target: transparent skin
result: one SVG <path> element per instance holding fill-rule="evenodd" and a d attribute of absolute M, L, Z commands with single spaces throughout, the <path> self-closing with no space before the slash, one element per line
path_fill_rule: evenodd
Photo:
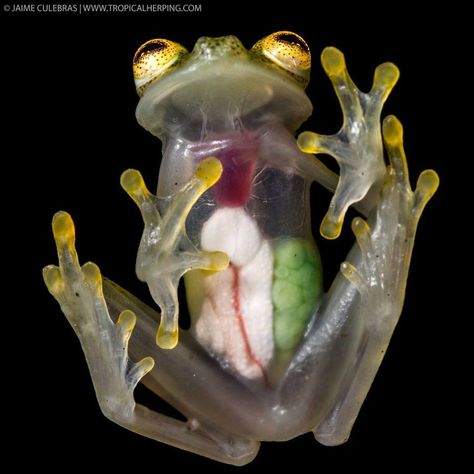
<path fill-rule="evenodd" d="M 127 170 L 120 183 L 140 208 L 145 224 L 136 264 L 137 276 L 148 284 L 161 315 L 100 274 L 98 267 L 90 262 L 80 266 L 74 245 L 74 227 L 71 217 L 61 210 L 52 219 L 60 265 L 44 268 L 44 281 L 75 330 L 82 345 L 102 413 L 116 423 L 145 436 L 228 464 L 243 465 L 253 460 L 262 441 L 284 441 L 311 430 L 321 444 L 336 445 L 346 441 L 385 352 L 401 312 L 415 232 L 422 210 L 438 186 L 438 177 L 432 169 L 421 173 L 414 191 L 410 187 L 400 122 L 391 115 L 380 125 L 381 107 L 398 78 L 398 69 L 388 62 L 376 68 L 372 91 L 362 94 L 348 76 L 342 52 L 326 47 L 320 59 L 338 95 L 345 119 L 340 131 L 331 137 L 304 131 L 295 141 L 294 134 L 313 109 L 303 90 L 309 78 L 310 56 L 306 43 L 292 32 L 279 32 L 262 39 L 248 52 L 236 37 L 200 38 L 190 54 L 181 46 L 167 40 L 152 40 L 139 50 L 135 58 L 135 81 L 141 98 L 136 112 L 139 123 L 163 141 L 163 156 L 156 196 L 149 192 L 138 170 Z M 323 238 L 338 238 L 347 208 L 353 205 L 363 216 L 351 222 L 356 241 L 327 295 L 321 292 L 322 266 L 311 233 L 309 188 L 314 180 L 334 193 L 321 227 Z M 188 418 L 185 423 L 150 410 L 134 402 L 133 391 L 139 380 Z M 177 285 L 184 275 L 192 326 L 186 331 L 178 329 L 179 307 Z M 339 163 L 340 175 L 333 174 L 313 154 L 330 153 Z M 384 163 L 382 136 L 390 163 Z"/>

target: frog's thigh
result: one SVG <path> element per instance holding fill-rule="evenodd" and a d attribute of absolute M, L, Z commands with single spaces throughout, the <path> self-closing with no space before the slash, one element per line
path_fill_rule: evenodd
<path fill-rule="evenodd" d="M 146 386 L 189 418 L 198 418 L 200 423 L 218 426 L 225 426 L 228 431 L 235 433 L 243 433 L 252 438 L 259 437 L 256 432 L 255 417 L 261 415 L 265 410 L 265 405 L 231 374 L 224 370 L 218 361 L 211 357 L 187 331 L 183 331 L 178 345 L 172 350 L 161 349 L 156 344 L 153 335 L 159 320 L 158 313 L 109 280 L 104 279 L 104 293 L 112 319 L 116 319 L 118 314 L 125 308 L 131 309 L 137 316 L 137 324 L 130 340 L 129 351 L 131 359 L 138 360 L 150 354 L 155 361 L 155 366 L 142 381 Z"/>
<path fill-rule="evenodd" d="M 249 392 L 240 387 L 222 371 L 213 359 L 184 331 L 176 348 L 171 350 L 162 349 L 156 346 L 154 335 L 159 318 L 159 314 L 110 280 L 104 279 L 103 291 L 112 320 L 116 320 L 125 307 L 132 310 L 137 317 L 137 322 L 130 340 L 129 353 L 132 359 L 139 360 L 148 354 L 152 355 L 156 365 L 141 381 L 154 392 L 184 414 L 188 419 L 187 423 L 156 413 L 137 403 L 132 423 L 117 422 L 132 431 L 159 441 L 226 463 L 237 465 L 243 465 L 252 461 L 258 452 L 260 443 L 254 440 L 232 435 L 216 427 L 229 425 L 222 418 L 235 411 L 234 418 L 241 416 L 240 407 L 248 405 L 250 419 L 252 411 L 261 409 L 253 405 Z M 215 419 L 211 420 L 205 415 L 197 416 L 206 411 L 214 415 Z M 215 387 L 223 388 L 218 391 Z"/>

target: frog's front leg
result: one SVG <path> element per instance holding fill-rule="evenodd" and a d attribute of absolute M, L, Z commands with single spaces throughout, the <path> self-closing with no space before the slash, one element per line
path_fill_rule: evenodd
<path fill-rule="evenodd" d="M 314 431 L 316 437 L 322 444 L 335 445 L 344 442 L 348 437 L 353 424 L 382 360 L 402 308 L 409 266 L 417 224 L 425 206 L 438 187 L 439 179 L 434 170 L 426 170 L 419 176 L 415 191 L 411 191 L 406 160 L 403 148 L 402 126 L 394 116 L 388 116 L 383 123 L 383 137 L 390 161 L 381 193 L 380 201 L 374 211 L 370 214 L 367 222 L 360 218 L 353 219 L 352 228 L 359 246 L 348 256 L 352 263 L 344 262 L 341 266 L 341 272 L 351 285 L 356 288 L 360 297 L 359 304 L 353 304 L 348 317 L 360 321 L 361 327 L 354 356 L 347 367 L 334 404 L 328 416 Z"/>
<path fill-rule="evenodd" d="M 136 273 L 140 279 L 148 284 L 151 295 L 162 311 L 156 342 L 161 348 L 170 349 L 174 348 L 178 341 L 178 319 L 179 307 L 177 293 L 178 284 L 181 277 L 190 270 L 199 269 L 217 271 L 225 269 L 230 261 L 224 252 L 209 252 L 197 250 L 186 235 L 185 222 L 190 210 L 200 196 L 210 187 L 218 181 L 222 173 L 222 165 L 218 159 L 210 157 L 198 164 L 193 177 L 172 199 L 162 217 L 159 212 L 157 198 L 148 191 L 139 172 L 135 170 L 127 170 L 121 177 L 122 186 L 139 207 L 145 224 L 136 261 Z"/>
<path fill-rule="evenodd" d="M 340 177 L 327 213 L 321 224 L 320 231 L 325 238 L 336 239 L 340 234 L 345 214 L 350 205 L 354 205 L 365 214 L 373 207 L 384 177 L 385 169 L 380 128 L 380 116 L 383 105 L 399 76 L 399 70 L 391 63 L 384 63 L 376 68 L 372 90 L 368 93 L 361 92 L 352 81 L 347 71 L 344 56 L 340 51 L 333 47 L 328 47 L 322 52 L 321 61 L 326 73 L 332 82 L 340 103 L 344 118 L 342 127 L 337 134 L 329 136 L 304 131 L 298 138 L 298 146 L 306 153 L 323 153 L 331 155 L 337 160 L 340 170 Z M 328 172 L 321 173 L 321 164 L 315 157 L 313 164 L 315 170 L 314 177 L 318 180 L 318 175 L 327 178 L 320 183 L 329 188 L 332 180 L 327 179 Z"/>

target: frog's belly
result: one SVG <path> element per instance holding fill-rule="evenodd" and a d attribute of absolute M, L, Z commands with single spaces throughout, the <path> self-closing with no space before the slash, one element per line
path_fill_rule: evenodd
<path fill-rule="evenodd" d="M 190 307 L 194 324 L 194 333 L 199 342 L 212 352 L 218 354 L 231 366 L 243 376 L 250 378 L 266 377 L 266 368 L 273 356 L 272 287 L 272 271 L 273 263 L 271 245 L 262 236 L 255 222 L 242 207 L 224 207 L 217 210 L 204 224 L 201 236 L 201 245 L 204 250 L 225 251 L 230 259 L 230 265 L 226 270 L 210 274 L 201 271 L 193 277 L 195 288 L 192 295 L 188 292 Z"/>

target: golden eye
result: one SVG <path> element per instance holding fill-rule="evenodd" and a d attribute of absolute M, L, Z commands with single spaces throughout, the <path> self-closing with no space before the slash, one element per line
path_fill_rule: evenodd
<path fill-rule="evenodd" d="M 252 51 L 291 73 L 291 74 L 298 82 L 306 84 L 309 80 L 309 76 L 311 64 L 311 54 L 308 46 L 302 37 L 290 31 L 281 31 L 269 35 L 259 41 L 253 46 Z"/>
<path fill-rule="evenodd" d="M 138 50 L 133 57 L 133 71 L 137 93 L 142 96 L 146 87 L 151 83 L 155 81 L 166 73 L 173 69 L 188 52 L 184 47 L 177 43 L 164 39 L 153 39 L 143 44 Z"/>

